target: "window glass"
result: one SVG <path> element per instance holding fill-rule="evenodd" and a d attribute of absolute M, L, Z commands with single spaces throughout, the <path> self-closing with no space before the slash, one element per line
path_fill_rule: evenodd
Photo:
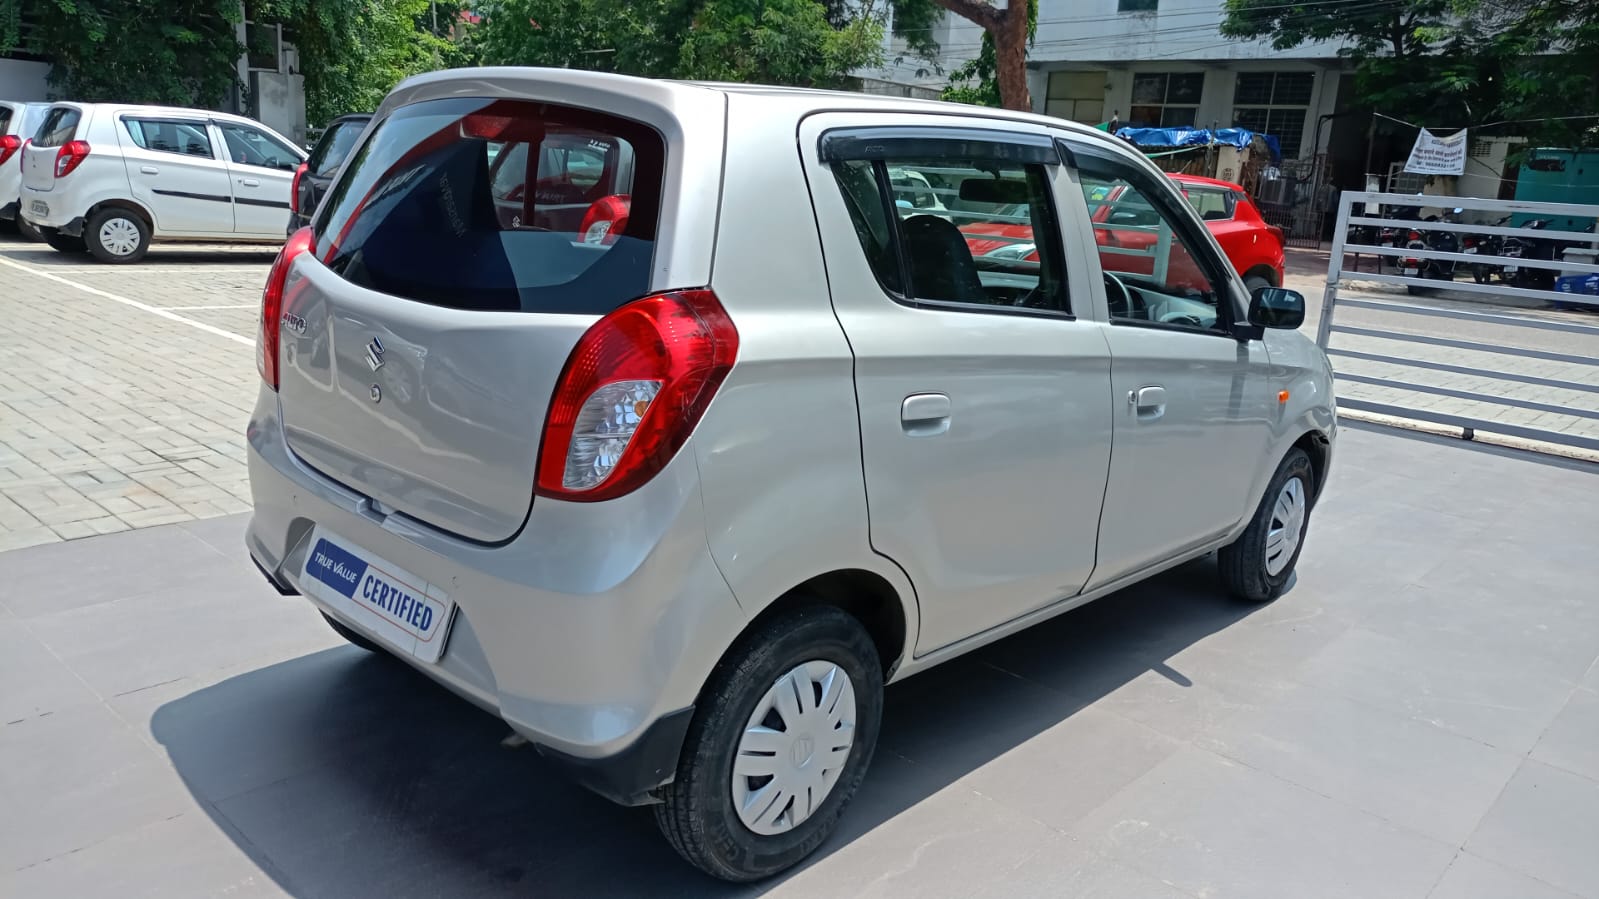
<path fill-rule="evenodd" d="M 1226 220 L 1233 218 L 1234 200 L 1232 192 L 1222 189 L 1214 189 L 1191 186 L 1180 187 L 1189 202 L 1205 221 Z"/>
<path fill-rule="evenodd" d="M 898 159 L 886 162 L 849 161 L 835 165 L 835 172 L 866 255 L 883 286 L 894 293 L 920 301 L 1069 313 L 1058 223 L 1054 213 L 1047 170 L 1043 165 L 940 159 Z"/>
<path fill-rule="evenodd" d="M 333 174 L 349 154 L 365 125 L 367 120 L 347 120 L 334 125 L 330 131 L 322 136 L 307 161 L 309 173 L 319 177 L 325 177 Z"/>
<path fill-rule="evenodd" d="M 353 284 L 412 300 L 460 309 L 600 315 L 648 292 L 664 172 L 664 144 L 659 134 L 645 126 L 602 113 L 534 102 L 450 97 L 404 106 L 378 124 L 350 159 L 318 215 L 315 227 L 317 254 L 335 272 Z"/>
<path fill-rule="evenodd" d="M 0 136 L 9 133 L 9 128 L 12 117 L 12 111 L 10 106 L 0 105 Z"/>
<path fill-rule="evenodd" d="M 288 145 L 255 128 L 231 122 L 217 122 L 225 140 L 230 161 L 234 163 L 291 171 L 298 167 L 301 159 Z"/>
<path fill-rule="evenodd" d="M 75 108 L 59 106 L 51 109 L 33 139 L 33 145 L 40 147 L 56 147 L 64 145 L 74 138 L 76 128 L 80 120 L 80 114 Z"/>
<path fill-rule="evenodd" d="M 1206 247 L 1195 248 L 1191 223 L 1185 223 L 1171 197 L 1155 177 L 1127 163 L 1078 154 L 1080 181 L 1089 209 L 1112 319 L 1211 330 L 1228 326 L 1217 299 L 1226 288 Z"/>
<path fill-rule="evenodd" d="M 1158 0 L 1118 0 L 1118 12 L 1145 12 L 1156 11 L 1158 8 Z"/>
<path fill-rule="evenodd" d="M 213 151 L 206 124 L 201 122 L 185 122 L 127 118 L 123 120 L 129 134 L 136 145 L 143 149 L 213 159 Z"/>

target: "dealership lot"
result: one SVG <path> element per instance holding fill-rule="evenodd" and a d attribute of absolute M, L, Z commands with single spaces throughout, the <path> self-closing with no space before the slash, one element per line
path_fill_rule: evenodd
<path fill-rule="evenodd" d="M 1117 896 L 1599 897 L 1599 607 L 1598 506 L 1599 466 L 1348 425 L 1293 590 L 1265 608 L 1241 607 L 1218 596 L 1212 562 L 1194 563 L 890 689 L 879 756 L 839 833 L 804 870 L 755 888 L 725 888 L 696 876 L 658 839 L 647 811 L 616 808 L 563 781 L 531 751 L 501 748 L 505 728 L 397 664 L 344 645 L 304 602 L 271 592 L 244 556 L 243 422 L 256 394 L 255 311 L 270 252 L 158 247 L 142 266 L 111 268 L 0 238 L 0 809 L 0 895 L 321 896 L 470 895 Z"/>

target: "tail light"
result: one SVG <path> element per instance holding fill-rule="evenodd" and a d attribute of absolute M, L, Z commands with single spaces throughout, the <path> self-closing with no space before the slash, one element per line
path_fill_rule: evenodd
<path fill-rule="evenodd" d="M 300 188 L 302 180 L 308 169 L 308 163 L 301 163 L 295 170 L 291 184 L 290 208 L 292 213 L 300 214 Z"/>
<path fill-rule="evenodd" d="M 55 177 L 60 178 L 64 177 L 72 172 L 86 159 L 90 152 L 90 146 L 86 141 L 74 140 L 63 145 L 58 152 L 55 163 Z"/>
<path fill-rule="evenodd" d="M 1421 240 L 1421 236 L 1420 231 L 1412 230 L 1408 232 L 1408 240 L 1413 241 L 1417 241 Z"/>
<path fill-rule="evenodd" d="M 630 210 L 630 195 L 610 195 L 595 201 L 585 213 L 578 230 L 578 238 L 582 243 L 609 245 L 625 232 Z"/>
<path fill-rule="evenodd" d="M 14 135 L 5 135 L 0 137 L 0 164 L 4 164 L 19 150 L 22 145 L 21 139 Z"/>
<path fill-rule="evenodd" d="M 667 293 L 637 300 L 604 317 L 584 334 L 568 358 L 554 392 L 543 435 L 536 485 L 538 495 L 575 501 L 604 501 L 633 491 L 665 467 L 696 426 L 735 361 L 738 345 L 738 332 L 713 292 L 703 289 Z"/>
<path fill-rule="evenodd" d="M 284 289 L 289 271 L 295 259 L 310 250 L 313 241 L 311 228 L 305 226 L 290 236 L 270 268 L 263 294 L 257 348 L 258 369 L 265 383 L 275 391 L 279 385 L 278 364 Z"/>

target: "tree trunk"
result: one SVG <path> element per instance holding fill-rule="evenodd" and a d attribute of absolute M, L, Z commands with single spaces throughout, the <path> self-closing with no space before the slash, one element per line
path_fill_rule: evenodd
<path fill-rule="evenodd" d="M 1003 108 L 1013 110 L 1031 112 L 1032 106 L 1027 81 L 1026 61 L 1028 41 L 1027 23 L 1028 15 L 1028 0 L 1011 0 L 1009 7 L 1003 12 L 997 27 L 992 30 L 996 53 L 996 78 Z"/>

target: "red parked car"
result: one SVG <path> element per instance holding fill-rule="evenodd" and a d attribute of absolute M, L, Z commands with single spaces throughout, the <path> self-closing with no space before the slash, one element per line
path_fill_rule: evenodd
<path fill-rule="evenodd" d="M 1284 258 L 1282 230 L 1266 222 L 1241 185 L 1200 176 L 1172 175 L 1179 188 L 1198 212 L 1250 289 L 1282 285 Z M 1150 229 L 1159 222 L 1159 217 L 1136 193 L 1129 195 L 1127 185 L 1086 186 L 1096 232 L 1096 242 L 1105 249 L 1139 251 L 1150 250 L 1160 237 Z M 960 227 L 974 256 L 1009 255 L 1028 261 L 1037 261 L 1030 225 L 992 221 L 966 224 Z M 1185 252 L 1173 254 L 1167 276 L 1168 283 L 1205 289 L 1205 280 Z M 1114 253 L 1101 253 L 1107 267 L 1119 271 L 1138 271 L 1141 266 L 1153 266 L 1153 254 Z"/>

